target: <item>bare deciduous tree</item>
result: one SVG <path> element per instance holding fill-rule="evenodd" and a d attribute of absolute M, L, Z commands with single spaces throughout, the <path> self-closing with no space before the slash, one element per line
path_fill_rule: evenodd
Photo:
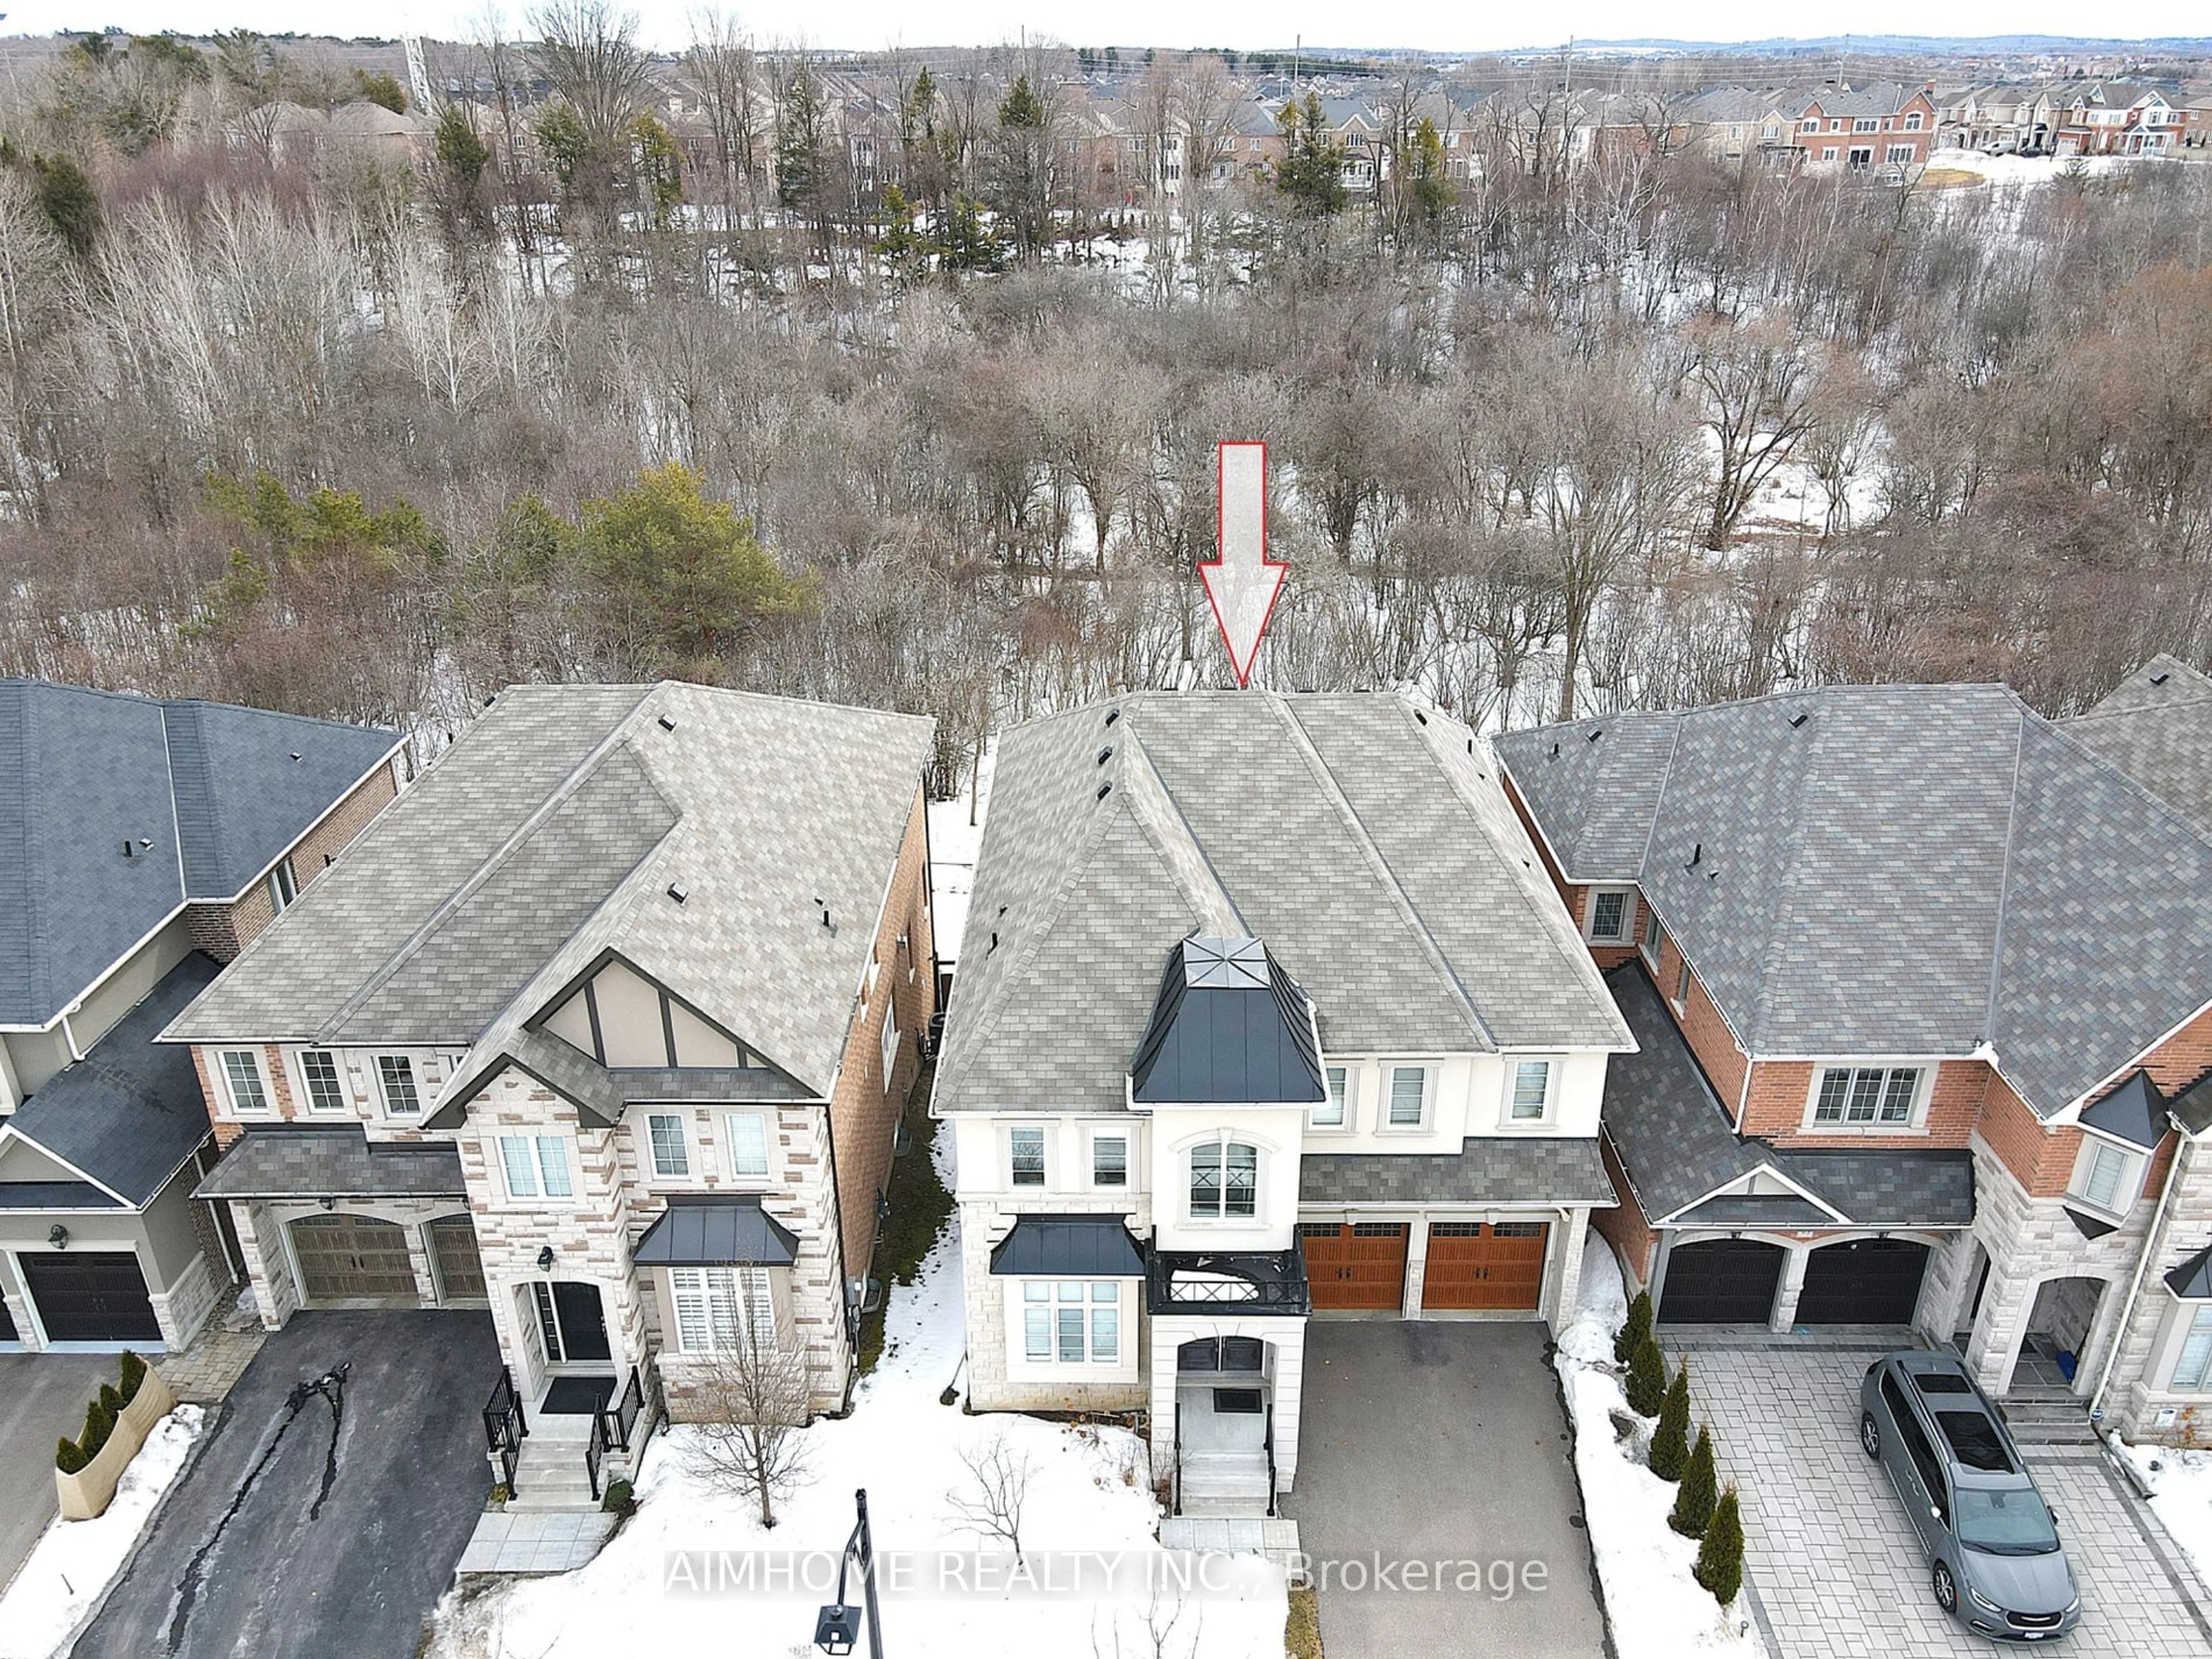
<path fill-rule="evenodd" d="M 762 1340 L 749 1317 L 734 1346 L 701 1361 L 695 1385 L 695 1420 L 689 1455 L 694 1474 L 714 1487 L 756 1502 L 763 1528 L 776 1525 L 775 1505 L 804 1481 L 808 1450 L 801 1432 L 811 1417 L 811 1389 L 803 1352 Z"/>
<path fill-rule="evenodd" d="M 946 1501 L 960 1524 L 980 1537 L 996 1540 L 1012 1549 L 1018 1565 L 1024 1562 L 1021 1532 L 1034 1466 L 1029 1454 L 1015 1448 L 1004 1429 L 996 1429 L 963 1449 L 959 1456 L 969 1476 L 969 1482 L 948 1493 Z"/>

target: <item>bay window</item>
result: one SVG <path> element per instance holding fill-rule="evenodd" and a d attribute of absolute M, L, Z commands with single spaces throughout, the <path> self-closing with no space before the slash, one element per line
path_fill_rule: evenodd
<path fill-rule="evenodd" d="M 2168 1388 L 2176 1392 L 2212 1391 L 2212 1302 L 2194 1306 L 2178 1357 L 2168 1382 Z"/>
<path fill-rule="evenodd" d="M 2139 1191 L 2143 1165 L 2142 1158 L 2115 1143 L 2095 1136 L 2085 1135 L 2069 1186 L 2068 1195 L 2116 1217 L 2131 1208 Z"/>
<path fill-rule="evenodd" d="M 773 1352 L 778 1345 L 770 1270 L 761 1266 L 672 1267 L 668 1270 L 678 1350 L 700 1353 L 740 1352 L 748 1346 L 756 1352 Z"/>
<path fill-rule="evenodd" d="M 1109 1365 L 1120 1364 L 1120 1286 L 1113 1280 L 1082 1281 L 1022 1280 L 1024 1359 L 1033 1364 Z"/>

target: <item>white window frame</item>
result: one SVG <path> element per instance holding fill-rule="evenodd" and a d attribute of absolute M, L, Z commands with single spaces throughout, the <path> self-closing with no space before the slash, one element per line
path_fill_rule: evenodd
<path fill-rule="evenodd" d="M 325 1048 L 305 1048 L 298 1051 L 297 1059 L 301 1085 L 301 1099 L 307 1113 L 325 1116 L 353 1111 L 353 1103 L 345 1085 L 343 1071 L 336 1051 Z M 326 1063 L 330 1069 L 329 1084 L 335 1094 L 335 1104 L 319 1104 L 315 1079 L 308 1063 L 316 1059 Z"/>
<path fill-rule="evenodd" d="M 774 1178 L 775 1151 L 774 1134 L 766 1113 L 757 1111 L 729 1111 L 720 1115 L 724 1146 L 723 1166 L 731 1181 L 741 1182 L 763 1182 Z M 741 1120 L 758 1124 L 761 1136 L 762 1167 L 757 1170 L 741 1170 L 737 1164 L 738 1138 L 731 1127 Z"/>
<path fill-rule="evenodd" d="M 278 860 L 270 871 L 266 884 L 275 913 L 280 915 L 298 899 L 299 887 L 295 870 L 290 857 L 287 855 Z"/>
<path fill-rule="evenodd" d="M 1387 1061 L 1384 1066 L 1384 1085 L 1376 1127 L 1376 1133 L 1415 1134 L 1424 1133 L 1431 1127 L 1437 1091 L 1437 1066 L 1433 1063 L 1421 1060 Z M 1422 1089 L 1419 1121 L 1413 1122 L 1395 1121 L 1397 1078 L 1401 1073 L 1413 1071 L 1422 1073 Z"/>
<path fill-rule="evenodd" d="M 1916 158 L 1916 147 L 1909 143 L 1893 143 L 1887 146 L 1886 155 L 1886 164 L 1890 165 L 1909 164 Z"/>
<path fill-rule="evenodd" d="M 1120 1128 L 1094 1130 L 1089 1137 L 1088 1182 L 1093 1188 L 1109 1191 L 1127 1191 L 1133 1184 L 1134 1154 L 1133 1145 L 1134 1136 L 1129 1130 Z M 1098 1154 L 1101 1143 L 1116 1141 L 1121 1145 L 1121 1179 L 1118 1183 L 1101 1182 Z"/>
<path fill-rule="evenodd" d="M 1635 939 L 1633 926 L 1636 906 L 1636 889 L 1632 885 L 1612 884 L 1591 886 L 1585 894 L 1583 936 L 1587 943 L 1601 945 L 1626 945 Z M 1597 933 L 1600 897 L 1618 896 L 1622 902 L 1619 930 L 1612 933 Z"/>
<path fill-rule="evenodd" d="M 1048 1125 L 1023 1124 L 1008 1126 L 1006 1137 L 1006 1182 L 1008 1189 L 1013 1191 L 1049 1191 L 1053 1187 L 1051 1166 L 1052 1139 Z M 1038 1161 L 1039 1176 L 1036 1181 L 1018 1181 L 1015 1158 L 1015 1138 L 1031 1133 L 1037 1135 L 1039 1146 Z"/>
<path fill-rule="evenodd" d="M 1563 1062 L 1558 1056 L 1516 1054 L 1505 1057 L 1505 1080 L 1499 1118 L 1503 1127 L 1515 1130 L 1547 1127 L 1554 1122 Z M 1541 1105 L 1539 1114 L 1534 1117 L 1516 1115 L 1522 1069 L 1528 1066 L 1540 1066 L 1546 1068 Z"/>
<path fill-rule="evenodd" d="M 1109 1373 L 1134 1371 L 1132 1321 L 1128 1318 L 1127 1281 L 1112 1279 L 1054 1279 L 1025 1277 L 1008 1281 L 1007 1355 L 1011 1366 L 1030 1371 Z M 1065 1315 L 1079 1311 L 1082 1352 L 1080 1358 L 1063 1358 L 1069 1326 Z M 1100 1315 L 1107 1314 L 1113 1335 L 1113 1352 L 1102 1358 L 1099 1352 Z M 1036 1352 L 1041 1336 L 1043 1352 Z"/>
<path fill-rule="evenodd" d="M 1316 1132 L 1351 1133 L 1357 1122 L 1358 1079 L 1360 1068 L 1348 1062 L 1324 1066 L 1324 1090 L 1328 1097 L 1309 1110 L 1308 1127 Z M 1334 1109 L 1334 1118 L 1322 1115 L 1324 1111 Z"/>
<path fill-rule="evenodd" d="M 501 1169 L 504 1188 L 510 1199 L 520 1200 L 572 1200 L 576 1195 L 575 1168 L 568 1152 L 569 1139 L 564 1135 L 528 1133 L 502 1133 L 494 1136 L 490 1154 Z M 516 1183 L 516 1167 L 511 1148 L 519 1148 L 529 1176 L 527 1190 Z M 546 1190 L 552 1184 L 547 1177 L 557 1156 L 562 1183 L 568 1190 L 558 1194 Z"/>
<path fill-rule="evenodd" d="M 2085 1128 L 2075 1164 L 2069 1176 L 2064 1197 L 2115 1220 L 2128 1215 L 2138 1202 L 2148 1170 L 2148 1156 L 2143 1150 Z M 2117 1169 L 2110 1197 L 2101 1200 L 2091 1194 L 2089 1185 L 2100 1164 Z M 2106 1159 L 2118 1159 L 2116 1166 L 2104 1164 Z"/>
<path fill-rule="evenodd" d="M 1814 1064 L 1801 1128 L 1805 1133 L 1825 1134 L 1904 1134 L 1923 1131 L 1937 1071 L 1937 1062 L 1925 1060 L 1901 1059 L 1824 1062 Z M 1891 1091 L 1893 1073 L 1909 1070 L 1917 1073 L 1905 1118 L 1886 1118 L 1880 1115 Z M 1848 1116 L 1860 1074 L 1870 1073 L 1882 1073 L 1875 1100 L 1875 1117 L 1854 1121 Z M 1833 1119 L 1818 1117 L 1826 1078 L 1835 1073 L 1847 1073 L 1843 1102 L 1844 1117 Z"/>
<path fill-rule="evenodd" d="M 667 1268 L 673 1345 L 679 1353 L 712 1354 L 744 1351 L 738 1338 L 749 1335 L 757 1352 L 771 1355 L 781 1349 L 771 1268 L 753 1265 L 677 1267 Z"/>
<path fill-rule="evenodd" d="M 888 1096 L 894 1089 L 901 1035 L 897 1021 L 895 995 L 887 990 L 883 1023 L 880 1036 L 880 1050 L 884 1090 Z"/>
<path fill-rule="evenodd" d="M 371 1066 L 375 1080 L 380 1109 L 386 1118 L 403 1121 L 419 1121 L 422 1115 L 422 1088 L 421 1079 L 416 1076 L 413 1056 L 402 1054 L 379 1054 L 372 1056 Z M 386 1069 L 388 1061 L 404 1068 L 404 1081 L 414 1102 L 411 1109 L 400 1109 L 393 1105 L 392 1079 Z"/>
<path fill-rule="evenodd" d="M 1203 1227 L 1249 1228 L 1265 1224 L 1265 1208 L 1262 1200 L 1264 1151 L 1255 1139 L 1225 1129 L 1196 1139 L 1183 1148 L 1181 1160 L 1183 1212 L 1189 1224 Z M 1228 1208 L 1230 1150 L 1233 1146 L 1245 1147 L 1252 1152 L 1251 1213 L 1231 1213 Z M 1194 1201 L 1197 1153 L 1203 1148 L 1216 1148 L 1217 1201 L 1211 1212 L 1199 1208 Z"/>
<path fill-rule="evenodd" d="M 1664 943 L 1664 930 L 1655 908 L 1647 903 L 1644 909 L 1644 924 L 1638 933 L 1638 947 L 1645 962 L 1656 975 L 1663 955 Z"/>
<path fill-rule="evenodd" d="M 2182 1314 L 2174 1349 L 2174 1358 L 2165 1385 L 2165 1391 L 2179 1394 L 2212 1394 L 2212 1302 L 2181 1303 Z M 2190 1350 L 2192 1344 L 2201 1345 L 2192 1368 Z"/>
<path fill-rule="evenodd" d="M 276 1106 L 261 1054 L 256 1048 L 231 1048 L 216 1050 L 217 1065 L 221 1072 L 225 1097 L 233 1114 L 245 1118 L 276 1115 Z M 249 1080 L 259 1097 L 258 1103 L 249 1103 L 240 1097 L 240 1084 Z M 245 1058 L 251 1073 L 250 1079 L 240 1078 L 230 1062 L 235 1058 Z"/>
<path fill-rule="evenodd" d="M 644 1115 L 643 1133 L 647 1168 L 654 1182 L 690 1182 L 694 1175 L 690 1133 L 686 1121 L 690 1114 L 680 1112 L 648 1112 Z M 676 1139 L 674 1151 L 681 1167 L 672 1169 L 663 1167 L 660 1140 L 655 1135 L 655 1127 L 664 1122 L 674 1125 Z"/>

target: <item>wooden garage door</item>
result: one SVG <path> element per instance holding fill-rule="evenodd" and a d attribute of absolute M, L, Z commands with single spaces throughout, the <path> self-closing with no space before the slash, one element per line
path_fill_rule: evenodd
<path fill-rule="evenodd" d="M 301 1272 L 304 1297 L 311 1301 L 373 1300 L 417 1305 L 417 1290 L 404 1229 L 395 1224 L 368 1217 L 337 1213 L 300 1218 L 290 1224 L 294 1250 Z"/>
<path fill-rule="evenodd" d="M 471 1218 L 466 1215 L 453 1215 L 432 1220 L 428 1230 L 438 1281 L 445 1301 L 483 1300 L 487 1295 L 485 1278 Z"/>
<path fill-rule="evenodd" d="M 1930 1249 L 1923 1243 L 1898 1239 L 1860 1239 L 1822 1247 L 1809 1253 L 1795 1321 L 1802 1325 L 1853 1323 L 1910 1325 L 1916 1310 Z"/>
<path fill-rule="evenodd" d="M 71 1250 L 21 1254 L 17 1258 L 46 1339 L 51 1342 L 159 1340 L 161 1332 L 137 1257 L 131 1252 L 94 1252 Z"/>
<path fill-rule="evenodd" d="M 1434 1223 L 1429 1230 L 1422 1301 L 1424 1309 L 1440 1310 L 1534 1310 L 1539 1304 L 1548 1234 L 1548 1224 L 1540 1222 L 1499 1223 Z"/>
<path fill-rule="evenodd" d="M 1396 1310 L 1401 1307 L 1410 1230 L 1407 1223 L 1305 1224 L 1299 1226 L 1307 1261 L 1311 1305 L 1315 1310 Z"/>
<path fill-rule="evenodd" d="M 1656 1318 L 1660 1322 L 1766 1324 L 1771 1316 L 1786 1253 L 1780 1245 L 1752 1240 L 1716 1239 L 1675 1246 L 1668 1254 Z"/>

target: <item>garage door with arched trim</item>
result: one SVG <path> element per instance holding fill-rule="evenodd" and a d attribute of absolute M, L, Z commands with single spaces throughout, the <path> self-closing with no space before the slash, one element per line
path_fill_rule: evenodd
<path fill-rule="evenodd" d="M 1870 1238 L 1848 1241 L 1820 1247 L 1809 1252 L 1795 1319 L 1801 1325 L 1865 1324 L 1909 1325 L 1912 1322 L 1930 1251 L 1929 1245 L 1910 1240 Z"/>
<path fill-rule="evenodd" d="M 1770 1320 L 1786 1253 L 1780 1245 L 1754 1240 L 1715 1239 L 1674 1246 L 1668 1255 L 1656 1317 L 1661 1322 L 1765 1324 Z"/>
<path fill-rule="evenodd" d="M 372 1217 L 342 1212 L 301 1218 L 289 1224 L 294 1253 L 301 1272 L 302 1294 L 310 1302 L 368 1302 L 412 1307 L 419 1304 L 418 1290 L 404 1227 Z"/>

